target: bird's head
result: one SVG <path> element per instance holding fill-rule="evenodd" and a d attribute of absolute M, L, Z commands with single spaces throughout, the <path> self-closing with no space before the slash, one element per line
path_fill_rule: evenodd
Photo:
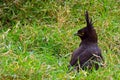
<path fill-rule="evenodd" d="M 77 33 L 75 35 L 80 37 L 82 39 L 80 40 L 85 40 L 97 42 L 97 35 L 95 30 L 93 26 L 92 19 L 89 19 L 88 11 L 86 11 L 85 15 L 86 23 L 87 23 L 86 27 L 83 28 L 77 31 Z"/>

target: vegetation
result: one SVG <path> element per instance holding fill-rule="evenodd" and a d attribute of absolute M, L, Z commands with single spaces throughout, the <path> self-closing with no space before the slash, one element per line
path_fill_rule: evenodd
<path fill-rule="evenodd" d="M 120 27 L 119 29 L 120 23 L 120 1 L 118 0 L 64 0 L 10 0 L 1 0 L 0 3 L 0 79 L 3 80 L 28 80 L 26 79 L 35 80 L 72 80 L 113 80 L 120 80 Z M 79 29 L 86 26 L 85 23 L 84 14 L 85 10 L 88 10 L 94 22 L 95 28 L 99 37 L 99 46 L 101 47 L 103 56 L 105 57 L 106 67 L 98 69 L 98 71 L 94 70 L 91 72 L 82 70 L 78 73 L 75 71 L 68 72 L 67 67 L 70 60 L 71 54 L 79 45 L 80 39 L 72 35 Z"/>

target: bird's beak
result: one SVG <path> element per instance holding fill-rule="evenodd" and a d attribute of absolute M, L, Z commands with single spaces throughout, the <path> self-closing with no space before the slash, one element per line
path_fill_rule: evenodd
<path fill-rule="evenodd" d="M 74 36 L 83 36 L 83 34 L 81 34 L 75 33 Z"/>
<path fill-rule="evenodd" d="M 74 36 L 78 36 L 77 32 L 76 34 L 75 32 Z"/>

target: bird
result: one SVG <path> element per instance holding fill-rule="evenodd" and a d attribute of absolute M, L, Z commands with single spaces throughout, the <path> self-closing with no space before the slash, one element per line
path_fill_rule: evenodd
<path fill-rule="evenodd" d="M 101 50 L 98 45 L 98 37 L 95 29 L 94 28 L 92 21 L 93 20 L 89 18 L 89 14 L 88 11 L 85 11 L 85 15 L 86 25 L 87 23 L 86 27 L 83 28 L 78 30 L 76 34 L 75 32 L 75 35 L 80 37 L 81 41 L 81 43 L 80 43 L 78 48 L 74 51 L 73 52 L 71 56 L 71 61 L 70 59 L 69 67 L 74 67 L 74 69 L 77 69 L 78 72 L 80 69 L 84 70 L 88 69 L 86 70 L 92 70 L 94 68 L 96 70 L 98 70 L 100 66 L 103 66 L 104 60 L 103 56 L 102 55 Z"/>

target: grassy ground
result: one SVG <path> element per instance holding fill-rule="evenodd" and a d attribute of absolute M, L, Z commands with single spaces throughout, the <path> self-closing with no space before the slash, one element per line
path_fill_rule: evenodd
<path fill-rule="evenodd" d="M 83 0 L 79 1 L 75 0 L 65 1 L 60 0 L 59 2 L 57 1 L 43 1 L 39 2 L 32 0 L 34 1 L 27 1 L 27 2 L 23 4 L 18 1 L 13 3 L 19 8 L 26 12 L 18 11 L 17 12 L 16 7 L 14 8 L 10 8 L 11 4 L 8 2 L 3 2 L 7 4 L 8 4 L 8 12 L 3 14 L 1 12 L 3 18 L 1 22 L 0 23 L 0 55 L 0 80 L 28 80 L 26 79 L 33 80 L 120 80 L 120 27 L 119 29 L 120 23 L 120 1 L 118 0 L 95 0 L 85 1 Z M 82 70 L 78 73 L 75 71 L 68 72 L 67 67 L 69 63 L 71 54 L 79 45 L 80 41 L 80 39 L 72 35 L 79 29 L 86 26 L 85 25 L 84 14 L 85 10 L 88 10 L 94 22 L 95 28 L 98 34 L 99 41 L 99 45 L 102 51 L 102 53 L 105 59 L 106 65 L 106 67 L 102 68 L 101 67 L 98 71 L 94 70 L 91 72 Z M 11 10 L 14 12 L 9 15 L 9 10 Z M 17 19 L 12 18 L 16 15 Z M 43 6 L 41 6 L 37 3 L 39 3 Z M 18 4 L 22 4 L 22 9 L 21 6 L 21 5 Z M 4 12 L 4 8 L 2 8 L 3 10 Z M 12 20 L 10 21 L 7 20 Z M 8 21 L 7 23 L 5 22 Z"/>

